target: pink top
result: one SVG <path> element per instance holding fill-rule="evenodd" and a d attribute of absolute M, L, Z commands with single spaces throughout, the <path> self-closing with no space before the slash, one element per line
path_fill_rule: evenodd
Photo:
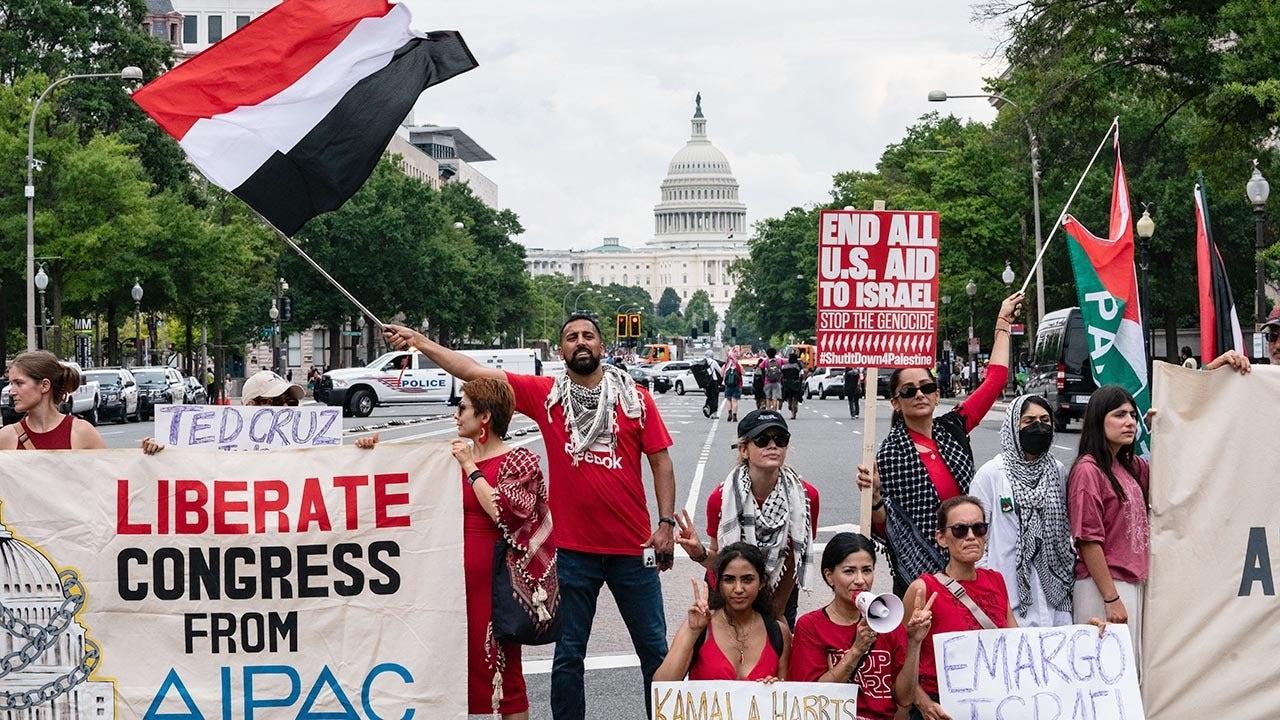
<path fill-rule="evenodd" d="M 1149 485 L 1149 465 L 1139 457 L 1135 459 L 1140 475 L 1136 479 L 1117 461 L 1113 462 L 1112 471 L 1125 493 L 1127 500 L 1120 500 L 1103 471 L 1091 455 L 1081 456 L 1071 470 L 1068 479 L 1068 512 L 1072 534 L 1076 541 L 1100 542 L 1110 571 L 1114 580 L 1131 583 L 1147 580 L 1149 567 L 1149 526 L 1143 489 Z M 1077 580 L 1090 577 L 1082 558 L 1077 558 L 1075 573 Z"/>
<path fill-rule="evenodd" d="M 779 657 L 767 639 L 756 664 L 744 678 L 738 678 L 735 666 L 718 646 L 710 622 L 706 629 L 706 637 L 698 653 L 691 662 L 688 675 L 688 680 L 743 680 L 752 681 L 778 675 L 779 665 Z M 766 618 L 763 622 L 772 622 Z"/>

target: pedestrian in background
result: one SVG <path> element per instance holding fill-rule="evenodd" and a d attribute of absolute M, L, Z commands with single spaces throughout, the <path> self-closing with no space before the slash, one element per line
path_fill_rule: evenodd
<path fill-rule="evenodd" d="M 1267 354 L 1272 365 L 1280 365 L 1280 302 L 1272 310 L 1260 328 L 1260 332 L 1264 333 L 1264 338 L 1267 344 Z"/>
<path fill-rule="evenodd" d="M 934 535 L 938 504 L 950 498 L 968 494 L 975 467 L 969 436 L 999 397 L 1008 378 L 1009 331 L 1023 299 L 1019 291 L 1004 300 L 997 317 L 991 353 L 992 363 L 985 382 L 957 407 L 935 418 L 934 413 L 939 401 L 938 385 L 929 368 L 899 368 L 890 375 L 889 386 L 893 415 L 890 430 L 877 449 L 875 469 L 860 464 L 858 480 L 861 489 L 873 492 L 873 531 L 886 540 L 895 581 L 895 592 L 901 596 L 910 582 L 922 574 L 939 570 L 947 563 L 945 549 L 941 554 L 930 539 Z"/>
<path fill-rule="evenodd" d="M 705 350 L 703 362 L 707 369 L 707 381 L 703 388 L 706 399 L 703 408 L 704 417 L 718 419 L 719 397 L 721 386 L 724 380 L 721 366 L 715 359 L 711 350 Z"/>
<path fill-rule="evenodd" d="M 767 361 L 767 357 L 758 359 L 752 381 L 753 394 L 755 401 L 757 410 L 766 409 L 768 403 L 764 388 L 764 369 Z"/>
<path fill-rule="evenodd" d="M 744 376 L 737 349 L 735 348 L 729 350 L 724 368 L 724 392 L 726 403 L 726 420 L 735 423 L 738 419 L 738 405 L 742 395 Z"/>
<path fill-rule="evenodd" d="M 1183 346 L 1180 351 L 1181 363 L 1183 367 L 1191 369 L 1198 369 L 1198 363 L 1193 355 L 1189 346 Z"/>
<path fill-rule="evenodd" d="M 843 374 L 844 392 L 849 407 L 850 417 L 855 419 L 859 417 L 859 398 L 862 393 L 862 382 L 861 371 L 856 368 L 846 368 Z"/>
<path fill-rule="evenodd" d="M 1020 627 L 1051 627 L 1071 624 L 1075 561 L 1075 549 L 1068 518 L 1066 492 L 1066 469 L 1051 453 L 1054 436 L 1053 417 L 1048 403 L 1037 395 L 1023 395 L 1013 399 L 1001 427 L 1001 452 L 978 469 L 969 492 L 990 509 L 986 553 L 979 565 L 999 571 L 1004 579 L 1011 606 Z"/>
<path fill-rule="evenodd" d="M 781 411 L 782 391 L 782 359 L 777 357 L 778 349 L 771 347 L 766 350 L 766 357 L 762 363 L 766 409 L 777 411 Z"/>
<path fill-rule="evenodd" d="M 782 367 L 782 383 L 783 397 L 791 414 L 790 419 L 796 419 L 799 405 L 803 395 L 803 378 L 805 367 L 801 362 L 800 356 L 793 351 L 789 356 L 787 361 Z"/>

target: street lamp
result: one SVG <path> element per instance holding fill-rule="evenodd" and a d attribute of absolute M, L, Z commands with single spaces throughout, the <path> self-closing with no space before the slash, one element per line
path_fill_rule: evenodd
<path fill-rule="evenodd" d="M 40 323 L 38 337 L 38 349 L 44 349 L 46 328 L 47 324 L 46 319 L 46 307 L 45 294 L 49 280 L 42 263 L 39 267 L 39 270 L 34 279 L 34 284 L 39 293 L 39 311 Z"/>
<path fill-rule="evenodd" d="M 1036 256 L 1039 258 L 1042 248 L 1039 188 L 1039 158 L 1038 139 L 1029 121 L 1024 116 L 1023 120 L 1029 139 L 1029 145 L 1033 202 L 1033 218 Z M 960 99 L 979 98 L 1000 101 L 1016 108 L 1020 106 L 1006 96 L 998 94 L 980 94 L 950 95 L 944 90 L 933 90 L 928 93 L 928 101 L 933 102 L 944 102 L 950 99 Z M 1043 277 L 1043 263 L 1036 263 L 1037 328 L 1043 320 L 1045 312 L 1045 299 Z"/>
<path fill-rule="evenodd" d="M 140 303 L 144 295 L 144 291 L 137 278 L 135 278 L 135 284 L 131 290 L 131 296 L 135 303 L 135 349 L 137 357 L 136 361 L 138 365 L 143 365 L 143 359 L 140 326 Z"/>
<path fill-rule="evenodd" d="M 1140 274 L 1140 311 L 1142 318 L 1144 334 L 1144 342 L 1149 376 L 1151 370 L 1152 350 L 1151 324 L 1148 318 L 1148 278 L 1149 256 L 1149 242 L 1155 231 L 1155 223 L 1149 213 L 1149 203 L 1143 203 L 1144 211 L 1142 217 L 1137 221 L 1135 228 L 1139 241 L 1138 245 L 1139 253 L 1138 261 Z"/>
<path fill-rule="evenodd" d="M 1017 389 L 1017 378 L 1018 362 L 1016 344 L 1017 343 L 1010 327 L 1010 357 L 1009 366 L 1011 370 L 1009 374 L 1009 384 L 1011 389 L 1016 393 Z M 1001 274 L 1001 278 L 1006 286 L 1006 292 L 1010 292 L 1012 283 L 1017 277 L 1012 269 L 1009 261 L 1006 261 L 1006 266 Z"/>
<path fill-rule="evenodd" d="M 272 300 L 272 304 L 269 310 L 269 316 L 272 322 L 272 343 L 271 348 L 272 370 L 280 374 L 281 366 L 279 355 L 279 342 L 281 311 L 279 305 L 284 294 L 289 288 L 287 281 L 279 277 L 275 284 Z"/>
<path fill-rule="evenodd" d="M 27 323 L 27 350 L 36 349 L 35 327 L 35 296 L 33 283 L 35 270 L 34 249 L 34 200 L 35 196 L 34 173 L 37 163 L 34 157 L 34 136 L 35 122 L 40 105 L 47 95 L 57 86 L 71 80 L 97 78 L 116 78 L 128 81 L 137 81 L 143 78 L 142 70 L 135 66 L 128 66 L 117 73 L 102 73 L 74 74 L 60 78 L 49 85 L 36 99 L 30 115 L 28 133 L 27 172 L 24 193 L 26 200 L 26 266 L 27 288 L 26 301 Z"/>
<path fill-rule="evenodd" d="M 977 291 L 977 286 L 971 278 L 965 285 L 965 290 L 970 302 L 970 320 L 968 330 L 968 338 L 971 340 L 974 336 L 974 298 Z"/>
<path fill-rule="evenodd" d="M 1246 194 L 1254 209 L 1255 218 L 1256 278 L 1256 315 L 1258 324 L 1265 322 L 1267 315 L 1264 266 L 1261 254 L 1266 247 L 1264 230 L 1265 208 L 1269 195 L 1270 189 L 1268 181 L 1263 177 L 1258 166 L 1258 160 L 1253 159 L 1253 172 L 1246 186 Z"/>

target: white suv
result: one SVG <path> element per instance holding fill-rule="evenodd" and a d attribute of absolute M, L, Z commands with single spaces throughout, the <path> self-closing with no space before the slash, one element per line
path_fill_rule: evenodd
<path fill-rule="evenodd" d="M 815 368 L 805 381 L 806 396 L 812 398 L 816 396 L 824 399 L 832 395 L 842 398 L 844 397 L 844 368 Z"/>

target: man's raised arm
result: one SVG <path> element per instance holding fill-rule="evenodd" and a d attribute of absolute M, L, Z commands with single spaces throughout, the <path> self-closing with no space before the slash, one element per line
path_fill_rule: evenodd
<path fill-rule="evenodd" d="M 482 365 L 469 356 L 447 348 L 431 340 L 415 330 L 402 326 L 389 324 L 384 326 L 384 336 L 388 344 L 396 350 L 404 350 L 412 347 L 420 351 L 449 374 L 465 382 L 484 377 L 505 380 L 507 375 L 501 370 Z"/>

